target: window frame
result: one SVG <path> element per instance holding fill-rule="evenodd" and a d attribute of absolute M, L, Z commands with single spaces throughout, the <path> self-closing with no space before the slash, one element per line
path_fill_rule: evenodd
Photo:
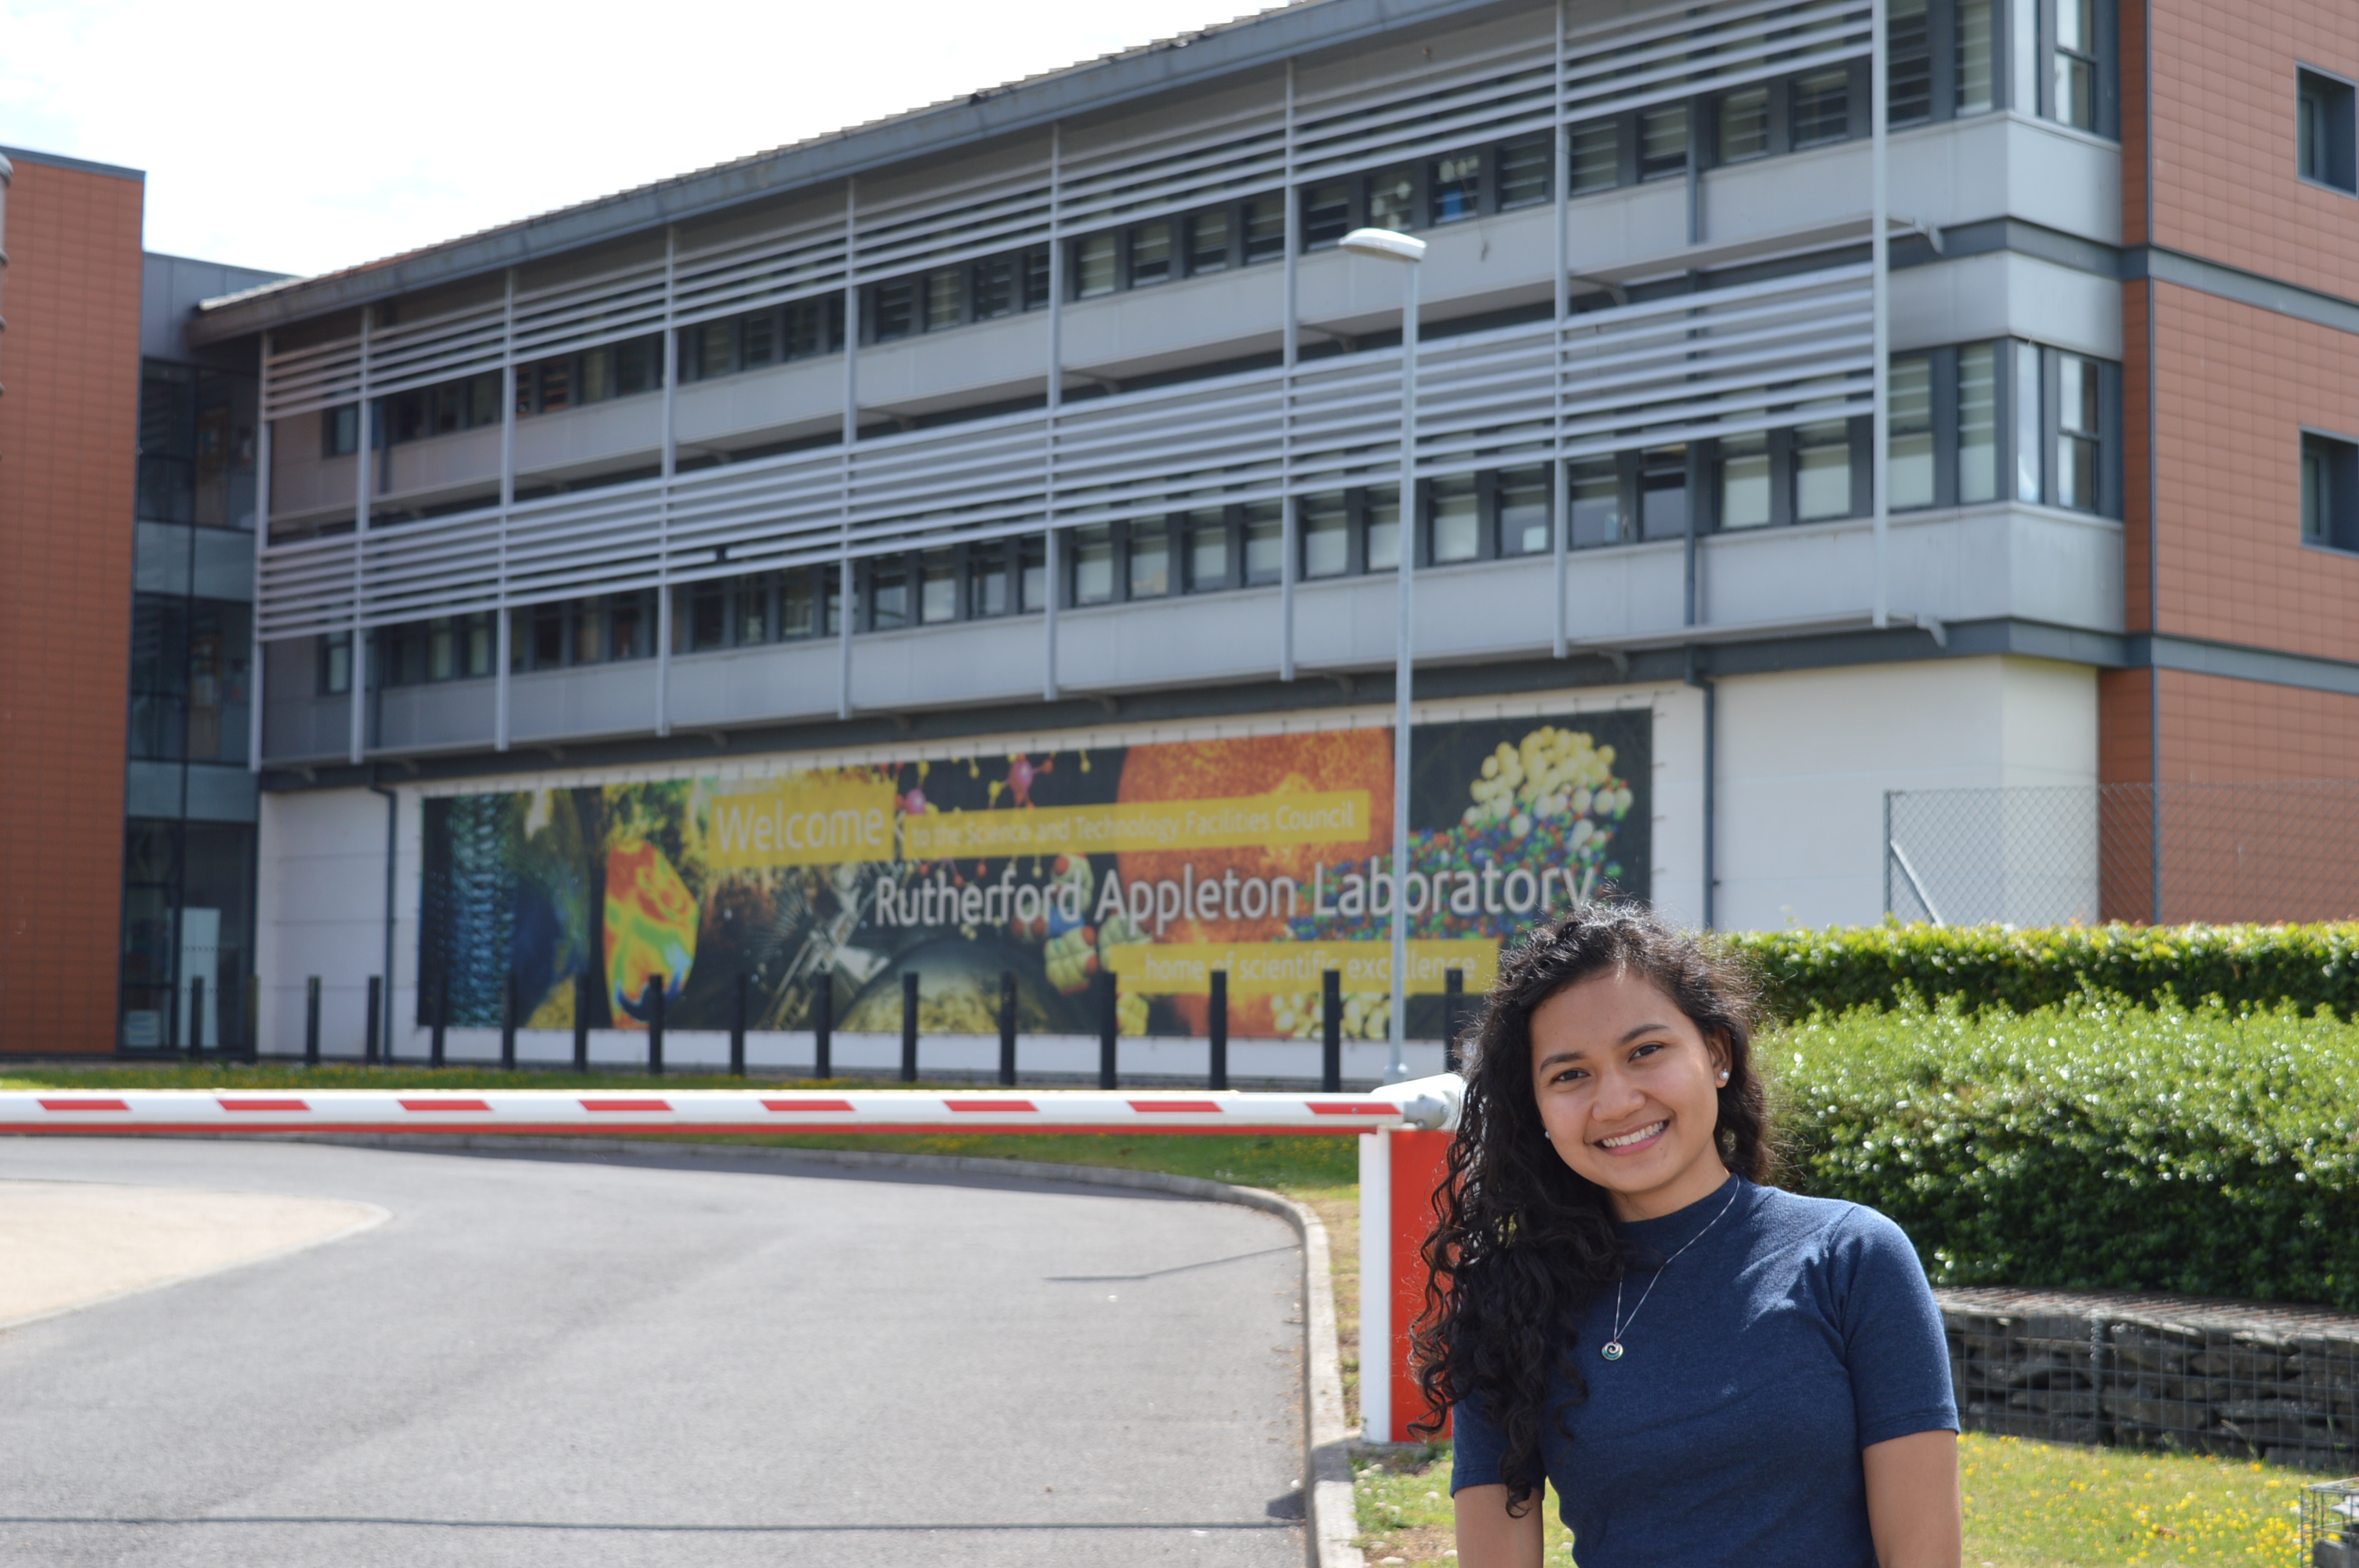
<path fill-rule="evenodd" d="M 2359 81 L 2298 60 L 2296 72 L 2297 135 L 2296 177 L 2306 185 L 2347 196 L 2359 196 Z M 2310 168 L 2302 166 L 2301 150 L 2302 127 L 2310 118 L 2309 111 L 2312 103 L 2318 104 L 2319 134 L 2322 140 L 2321 155 Z"/>
<path fill-rule="evenodd" d="M 2359 441 L 2349 435 L 2307 425 L 2298 427 L 2298 536 L 2302 547 L 2343 556 L 2359 556 Z M 2309 467 L 2314 460 L 2330 466 L 2328 499 L 2321 526 L 2313 533 L 2309 490 Z"/>

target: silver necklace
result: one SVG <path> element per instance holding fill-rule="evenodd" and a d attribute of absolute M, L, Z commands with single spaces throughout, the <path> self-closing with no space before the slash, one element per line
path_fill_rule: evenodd
<path fill-rule="evenodd" d="M 1626 1322 L 1622 1316 L 1623 1281 L 1617 1279 L 1614 1334 L 1601 1348 L 1602 1357 L 1609 1362 L 1619 1361 L 1625 1353 L 1620 1337 L 1636 1320 L 1662 1275 L 1678 1257 L 1702 1238 L 1728 1211 L 1743 1190 L 1739 1184 L 1723 1206 L 1703 1228 L 1674 1252 L 1658 1267 L 1636 1306 L 1632 1310 Z"/>

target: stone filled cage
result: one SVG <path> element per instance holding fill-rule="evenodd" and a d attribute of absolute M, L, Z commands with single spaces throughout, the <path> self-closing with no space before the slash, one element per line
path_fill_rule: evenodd
<path fill-rule="evenodd" d="M 2359 1470 L 2359 1319 L 2320 1311 L 2161 1296 L 2026 1292 L 1980 1288 L 1940 1292 L 1961 1422 L 1965 1429 L 2055 1442 L 2153 1448 L 2261 1460 L 2314 1470 Z M 2336 1568 L 2359 1568 L 2359 1544 L 2355 1545 Z M 2359 1519 L 2343 1525 L 2359 1543 Z"/>

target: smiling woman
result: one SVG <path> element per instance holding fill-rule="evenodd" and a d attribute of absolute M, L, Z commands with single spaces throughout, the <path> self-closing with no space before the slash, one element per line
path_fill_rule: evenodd
<path fill-rule="evenodd" d="M 1905 1236 L 1885 1217 L 1854 1205 L 1794 1196 L 1771 1187 L 1765 1095 L 1749 1054 L 1752 987 L 1735 964 L 1634 905 L 1586 905 L 1504 957 L 1469 1076 L 1440 1221 L 1426 1248 L 1436 1282 L 1413 1337 L 1429 1401 L 1452 1410 L 1460 1568 L 1535 1568 L 1541 1561 L 1540 1482 L 1553 1483 L 1582 1568 L 1647 1563 L 1955 1568 L 1961 1558 L 1954 1412 L 1942 1327 L 1921 1268 Z"/>

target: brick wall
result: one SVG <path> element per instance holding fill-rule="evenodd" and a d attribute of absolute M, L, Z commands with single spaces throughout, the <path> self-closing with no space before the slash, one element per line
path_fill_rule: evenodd
<path fill-rule="evenodd" d="M 8 197 L 0 304 L 7 324 L 0 345 L 0 1052 L 99 1052 L 114 1050 L 122 851 L 132 526 L 136 464 L 143 187 L 139 180 L 16 159 Z"/>

